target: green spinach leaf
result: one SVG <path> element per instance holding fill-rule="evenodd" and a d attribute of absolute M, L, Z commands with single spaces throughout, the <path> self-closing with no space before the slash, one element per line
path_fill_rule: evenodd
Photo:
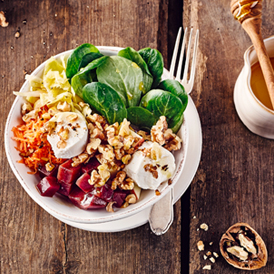
<path fill-rule="evenodd" d="M 137 126 L 142 129 L 150 130 L 151 128 L 157 121 L 156 117 L 148 110 L 139 106 L 134 106 L 136 107 L 129 107 L 127 110 L 127 119 L 133 124 Z"/>
<path fill-rule="evenodd" d="M 71 85 L 73 88 L 75 92 L 79 97 L 83 98 L 83 96 L 82 91 L 85 85 L 94 81 L 97 80 L 95 71 L 94 70 L 101 65 L 107 60 L 108 56 L 103 56 L 103 57 L 96 59 L 91 62 L 84 68 L 74 75 L 71 80 Z"/>
<path fill-rule="evenodd" d="M 143 75 L 143 82 L 144 86 L 143 93 L 144 94 L 150 90 L 153 82 L 153 78 L 150 72 L 146 63 L 143 59 L 139 53 L 132 48 L 130 47 L 128 47 L 118 52 L 118 56 L 124 57 L 125 58 L 134 62 L 142 69 Z"/>
<path fill-rule="evenodd" d="M 153 77 L 153 81 L 152 88 L 156 88 L 158 85 L 160 83 L 163 72 L 164 67 L 164 63 L 162 55 L 158 50 L 149 48 L 145 48 L 138 51 L 138 52 L 141 56 L 148 66 L 148 68 L 151 73 Z"/>
<path fill-rule="evenodd" d="M 185 110 L 187 106 L 188 100 L 188 96 L 183 86 L 176 80 L 171 79 L 167 79 L 167 80 L 162 81 L 157 88 L 160 89 L 171 92 L 173 94 L 179 97 L 181 100 L 183 104 L 183 110 Z"/>
<path fill-rule="evenodd" d="M 99 53 L 99 50 L 94 46 L 90 44 L 86 43 L 87 44 L 83 44 L 75 49 L 69 57 L 68 59 L 66 71 L 66 75 L 69 81 L 70 81 L 73 76 L 77 73 L 80 68 L 80 66 L 79 68 L 82 59 L 85 55 L 90 53 L 92 52 Z"/>
<path fill-rule="evenodd" d="M 80 69 L 86 67 L 88 64 L 95 60 L 104 56 L 103 54 L 96 52 L 92 52 L 90 53 L 89 53 L 82 57 L 81 62 L 80 62 L 78 71 L 82 70 Z"/>
<path fill-rule="evenodd" d="M 105 84 L 97 82 L 93 82 L 86 85 L 83 89 L 83 97 L 84 101 L 88 103 L 91 107 L 93 109 L 98 113 L 104 116 L 107 120 L 109 124 L 113 124 L 113 123 L 117 122 L 121 123 L 125 117 L 127 119 L 127 111 L 123 102 L 120 97 L 115 90 L 114 90 L 109 86 Z"/>
<path fill-rule="evenodd" d="M 175 132 L 177 132 L 181 125 L 183 121 L 183 105 L 180 99 L 175 95 L 169 92 L 157 89 L 149 91 L 141 100 L 140 106 L 145 108 L 154 114 L 158 120 L 160 116 L 166 116 L 167 122 L 169 127 Z"/>
<path fill-rule="evenodd" d="M 97 75 L 98 81 L 107 85 L 108 85 L 118 93 L 122 99 L 126 107 L 139 105 L 142 93 L 142 86 L 143 76 L 142 71 L 138 65 L 134 62 L 122 57 L 118 56 L 110 56 L 102 65 L 98 67 L 96 71 Z"/>

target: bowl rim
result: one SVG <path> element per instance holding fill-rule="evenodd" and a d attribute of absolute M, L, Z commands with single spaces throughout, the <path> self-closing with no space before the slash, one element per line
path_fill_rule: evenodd
<path fill-rule="evenodd" d="M 117 211 L 113 214 L 100 217 L 91 217 L 87 218 L 73 217 L 58 211 L 48 205 L 47 200 L 43 200 L 44 197 L 37 198 L 32 194 L 32 190 L 28 187 L 28 183 L 24 181 L 24 180 L 19 171 L 16 167 L 17 162 L 12 159 L 10 151 L 9 125 L 11 122 L 12 114 L 15 108 L 19 102 L 19 96 L 17 96 L 14 101 L 9 112 L 6 122 L 4 138 L 5 138 L 5 148 L 8 161 L 11 168 L 17 179 L 21 185 L 31 198 L 40 206 L 50 214 L 55 217 L 59 216 L 70 221 L 82 223 L 101 223 L 108 222 L 125 218 L 135 214 L 151 206 L 159 200 L 168 193 L 169 189 L 175 185 L 180 177 L 185 164 L 186 155 L 187 149 L 183 148 L 184 151 L 183 156 L 177 164 L 176 171 L 172 178 L 173 183 L 170 187 L 167 183 L 161 190 L 161 196 L 153 195 L 148 201 L 144 202 L 136 203 L 134 208 L 128 207 L 124 210 Z M 115 55 L 119 50 L 124 49 L 120 47 L 98 46 L 96 47 L 103 52 L 110 52 Z M 36 68 L 30 75 L 36 75 L 43 70 L 45 65 L 48 60 L 48 58 Z M 183 128 L 186 132 L 186 139 L 184 143 L 186 148 L 188 145 L 188 123 L 186 119 L 184 119 Z M 52 57 L 58 58 L 64 55 L 69 54 L 74 49 L 62 52 Z M 20 92 L 25 89 L 28 82 L 26 79 L 20 89 Z M 167 73 L 166 68 L 163 72 Z"/>

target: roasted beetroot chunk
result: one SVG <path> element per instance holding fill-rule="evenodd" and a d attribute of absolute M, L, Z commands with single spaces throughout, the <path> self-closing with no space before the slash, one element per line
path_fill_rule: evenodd
<path fill-rule="evenodd" d="M 60 189 L 60 185 L 57 181 L 56 177 L 50 176 L 46 176 L 48 177 L 44 177 L 37 185 L 37 188 L 41 196 L 51 197 Z"/>
<path fill-rule="evenodd" d="M 56 166 L 50 171 L 47 171 L 45 166 L 42 166 L 42 165 L 38 167 L 38 171 L 41 178 L 42 178 L 46 176 L 51 176 L 56 177 L 58 169 L 58 165 L 54 165 Z"/>
<path fill-rule="evenodd" d="M 100 164 L 96 158 L 97 157 L 94 157 L 90 159 L 88 163 L 82 166 L 82 173 L 87 173 L 91 174 L 92 171 L 97 168 Z"/>
<path fill-rule="evenodd" d="M 107 202 L 111 201 L 112 197 L 114 192 L 108 184 L 103 185 L 102 187 L 98 187 L 93 190 L 92 193 L 96 196 L 102 199 Z"/>
<path fill-rule="evenodd" d="M 71 184 L 77 179 L 80 174 L 81 169 L 81 165 L 74 167 L 71 166 L 72 160 L 70 159 L 59 166 L 57 176 L 58 181 L 60 181 L 66 184 L 67 185 Z"/>
<path fill-rule="evenodd" d="M 68 196 L 71 190 L 74 185 L 74 183 L 68 184 L 61 181 L 59 181 L 60 186 L 60 190 L 59 188 L 58 193 L 59 193 L 65 196 Z"/>
<path fill-rule="evenodd" d="M 90 193 L 86 193 L 76 186 L 75 186 L 69 195 L 69 198 L 74 205 L 82 209 L 94 209 L 105 208 L 107 204 L 107 202 L 94 195 Z"/>
<path fill-rule="evenodd" d="M 128 192 L 126 191 L 121 190 L 117 189 L 119 190 L 115 190 L 113 194 L 112 201 L 117 203 L 114 204 L 115 207 L 120 207 L 124 204 L 126 196 L 128 195 Z"/>
<path fill-rule="evenodd" d="M 78 179 L 77 178 L 76 184 L 80 189 L 86 193 L 91 192 L 94 188 L 94 186 L 89 183 L 88 180 L 90 179 L 90 175 L 87 173 L 82 174 Z"/>

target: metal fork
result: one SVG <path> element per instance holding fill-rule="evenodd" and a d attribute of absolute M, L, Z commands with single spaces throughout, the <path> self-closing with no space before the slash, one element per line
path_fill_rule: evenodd
<path fill-rule="evenodd" d="M 191 47 L 193 28 L 191 28 L 188 41 L 188 46 L 186 54 L 184 70 L 183 74 L 183 78 L 181 80 L 182 67 L 184 58 L 188 29 L 186 28 L 182 43 L 180 57 L 179 56 L 177 71 L 175 79 L 181 83 L 184 87 L 187 94 L 190 94 L 193 88 L 194 82 L 196 63 L 197 52 L 199 36 L 199 30 L 197 30 L 194 41 L 193 52 L 190 71 L 189 70 L 189 66 L 191 51 Z M 152 206 L 149 217 L 149 222 L 151 230 L 157 235 L 161 235 L 165 233 L 169 228 L 173 221 L 174 216 L 173 211 L 173 204 L 174 190 L 171 185 L 169 192 L 160 200 Z M 173 53 L 170 70 L 169 77 L 170 79 L 174 79 L 174 73 L 177 57 L 179 47 L 181 39 L 182 27 L 180 27 L 177 36 Z"/>

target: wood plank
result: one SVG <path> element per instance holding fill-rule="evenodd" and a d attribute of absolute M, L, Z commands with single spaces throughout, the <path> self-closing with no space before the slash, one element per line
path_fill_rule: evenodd
<path fill-rule="evenodd" d="M 203 255 L 207 250 L 219 252 L 218 241 L 229 226 L 237 222 L 247 222 L 257 230 L 265 241 L 270 255 L 273 253 L 271 229 L 273 225 L 273 218 L 271 218 L 273 211 L 273 168 L 274 161 L 272 154 L 274 145 L 273 141 L 254 135 L 240 121 L 235 110 L 233 102 L 233 87 L 243 65 L 243 53 L 251 44 L 250 40 L 241 27 L 239 23 L 235 21 L 230 13 L 229 1 L 222 0 L 204 1 L 184 1 L 184 25 L 200 29 L 200 38 L 197 73 L 195 88 L 191 95 L 195 102 L 202 122 L 203 140 L 203 151 L 199 170 L 191 185 L 190 206 L 190 273 L 204 273 L 202 267 L 207 264 L 212 264 L 212 273 L 244 273 L 227 264 L 223 258 L 218 258 L 214 265 L 208 261 L 203 259 Z M 270 19 L 274 11 L 274 0 L 265 0 L 263 4 L 263 36 L 266 37 L 273 34 L 273 23 Z M 274 268 L 271 257 L 266 267 L 253 273 L 272 273 Z M 205 252 L 198 252 L 196 245 L 199 240 L 205 241 Z M 206 232 L 202 230 L 197 231 L 201 223 L 207 223 L 210 229 Z M 214 242 L 211 247 L 208 242 Z"/>
<path fill-rule="evenodd" d="M 2 133 L 0 145 L 0 163 L 1 167 L 0 180 L 0 236 L 0 273 L 139 273 L 181 273 L 181 212 L 180 201 L 175 205 L 175 220 L 169 232 L 160 238 L 151 233 L 148 224 L 134 230 L 117 233 L 96 233 L 80 230 L 69 226 L 55 219 L 33 202 L 17 181 L 6 160 Z M 0 1 L 0 10 L 4 10 L 10 24 L 8 28 L 0 28 L 0 86 L 2 102 L 2 111 L 0 119 L 0 132 L 4 132 L 5 121 L 14 98 L 12 90 L 19 90 L 24 81 L 23 69 L 29 73 L 45 60 L 54 55 L 86 42 L 98 45 L 126 47 L 130 46 L 138 50 L 144 47 L 151 47 L 158 48 L 163 54 L 165 61 L 169 60 L 168 27 L 169 6 L 171 2 L 175 8 L 175 1 L 153 0 L 136 0 L 132 1 L 120 0 L 51 1 L 47 0 L 41 1 L 32 0 L 28 1 Z M 19 27 L 21 36 L 17 39 L 13 36 Z M 177 30 L 173 30 L 173 41 Z M 26 18 L 26 24 L 22 23 Z"/>

